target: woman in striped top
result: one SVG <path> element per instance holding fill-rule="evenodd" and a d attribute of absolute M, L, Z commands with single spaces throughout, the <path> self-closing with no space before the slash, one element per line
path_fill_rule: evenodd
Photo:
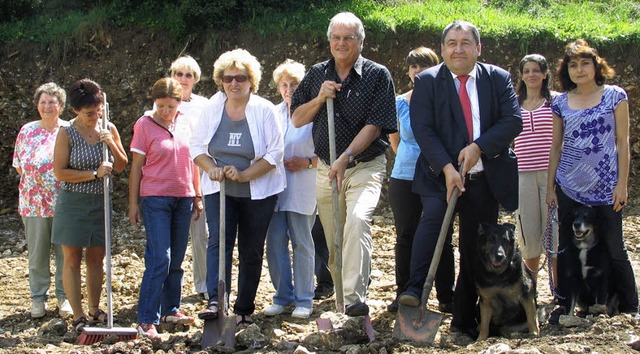
<path fill-rule="evenodd" d="M 549 77 L 547 60 L 540 54 L 531 54 L 525 56 L 520 62 L 519 66 L 521 81 L 518 87 L 518 98 L 521 108 L 523 123 L 523 129 L 521 133 L 515 140 L 515 151 L 518 158 L 519 180 L 519 202 L 518 217 L 519 231 L 521 235 L 521 249 L 526 266 L 532 271 L 535 279 L 539 266 L 540 257 L 543 251 L 543 235 L 547 221 L 547 207 L 546 200 L 548 161 L 553 132 L 553 124 L 551 107 L 552 95 L 549 86 Z M 554 256 L 553 265 L 554 280 L 555 276 L 556 261 Z M 553 235 L 557 242 L 557 231 L 554 230 Z"/>

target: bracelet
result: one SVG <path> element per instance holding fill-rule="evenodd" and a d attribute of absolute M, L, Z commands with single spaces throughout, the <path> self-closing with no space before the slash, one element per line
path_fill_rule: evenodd
<path fill-rule="evenodd" d="M 197 195 L 193 198 L 201 198 L 202 200 L 202 196 L 201 195 Z"/>

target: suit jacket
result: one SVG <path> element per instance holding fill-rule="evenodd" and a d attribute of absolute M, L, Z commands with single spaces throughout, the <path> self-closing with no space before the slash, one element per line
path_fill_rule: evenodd
<path fill-rule="evenodd" d="M 445 177 L 443 171 L 444 166 L 451 162 L 457 169 L 457 159 L 460 151 L 470 143 L 462 109 L 451 72 L 443 63 L 423 71 L 417 75 L 410 105 L 411 126 L 421 151 L 416 167 L 413 186 L 413 191 L 423 196 L 436 195 L 442 196 L 446 191 Z M 490 64 L 476 63 L 477 75 L 476 81 L 480 114 L 481 136 L 474 141 L 482 151 L 481 156 L 486 176 L 492 193 L 500 204 L 506 209 L 512 211 L 518 207 L 518 176 L 516 156 L 509 148 L 513 140 L 522 130 L 522 120 L 518 103 L 509 72 Z"/>

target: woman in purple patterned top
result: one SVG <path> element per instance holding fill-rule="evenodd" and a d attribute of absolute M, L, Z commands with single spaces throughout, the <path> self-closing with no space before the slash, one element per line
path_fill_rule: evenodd
<path fill-rule="evenodd" d="M 574 208 L 584 205 L 593 207 L 606 225 L 601 231 L 611 262 L 612 272 L 611 283 L 620 297 L 619 312 L 638 313 L 638 297 L 634 274 L 624 243 L 622 231 L 622 211 L 628 200 L 628 181 L 630 154 L 629 147 L 629 114 L 627 93 L 621 88 L 604 84 L 605 80 L 614 76 L 615 72 L 586 41 L 580 39 L 568 44 L 558 70 L 560 86 L 566 92 L 556 97 L 552 105 L 553 115 L 553 139 L 549 161 L 547 203 L 558 207 L 558 215 L 561 222 Z M 550 314 L 549 323 L 558 323 L 559 316 L 567 312 L 570 279 L 566 273 L 566 252 L 558 254 L 558 307 Z M 561 227 L 559 235 L 559 249 L 564 250 L 572 241 L 567 229 Z"/>

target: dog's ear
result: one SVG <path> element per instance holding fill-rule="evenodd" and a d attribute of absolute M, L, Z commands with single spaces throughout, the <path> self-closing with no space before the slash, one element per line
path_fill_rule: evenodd
<path fill-rule="evenodd" d="M 515 225 L 510 223 L 504 223 L 503 225 L 507 230 L 509 240 L 513 242 L 514 240 L 515 242 Z"/>
<path fill-rule="evenodd" d="M 508 223 L 504 223 L 503 225 L 509 229 L 513 234 L 515 231 L 516 226 L 514 224 Z"/>

